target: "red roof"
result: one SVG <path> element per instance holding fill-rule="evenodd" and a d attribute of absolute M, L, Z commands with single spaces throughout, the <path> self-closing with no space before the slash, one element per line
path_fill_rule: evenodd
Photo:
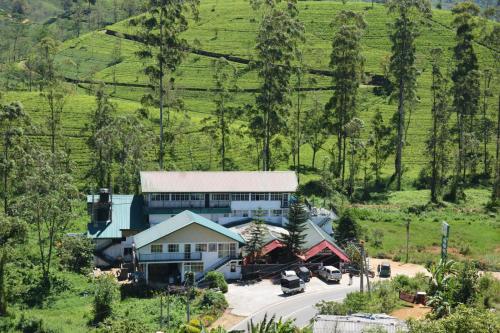
<path fill-rule="evenodd" d="M 325 240 L 324 240 L 312 247 L 308 250 L 305 253 L 305 260 L 307 260 L 316 255 L 322 251 L 326 249 L 329 249 L 343 261 L 345 262 L 349 262 L 350 261 L 348 257 L 340 250 L 335 246 L 329 242 Z"/>
<path fill-rule="evenodd" d="M 265 255 L 278 248 L 280 248 L 284 247 L 284 245 L 281 241 L 277 240 L 273 240 L 262 247 L 261 251 L 261 255 Z"/>

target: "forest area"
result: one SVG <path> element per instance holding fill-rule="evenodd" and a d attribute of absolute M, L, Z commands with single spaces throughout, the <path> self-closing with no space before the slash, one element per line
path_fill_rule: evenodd
<path fill-rule="evenodd" d="M 385 1 L 203 0 L 0 0 L 0 163 L 1 177 L 0 250 L 0 332 L 137 332 L 162 328 L 163 317 L 158 318 L 159 294 L 124 289 L 106 277 L 92 278 L 92 244 L 87 238 L 67 236 L 85 232 L 88 221 L 84 197 L 104 187 L 117 194 L 140 194 L 140 170 L 190 171 L 195 170 L 294 170 L 299 178 L 299 193 L 311 204 L 333 210 L 339 217 L 333 229 L 365 241 L 369 256 L 410 262 L 434 267 L 439 284 L 428 291 L 440 297 L 431 323 L 411 325 L 412 332 L 444 329 L 469 316 L 489 318 L 488 307 L 497 308 L 492 320 L 498 323 L 498 281 L 479 286 L 478 271 L 500 271 L 500 33 L 500 5 L 496 0 L 464 1 L 390 0 Z M 220 292 L 193 290 L 187 294 L 173 296 L 169 332 L 200 331 L 221 316 L 228 304 Z M 460 273 L 437 263 L 442 220 L 451 225 L 450 258 L 462 265 Z M 450 275 L 467 277 L 478 292 L 463 301 L 459 281 L 447 291 L 442 279 Z M 193 302 L 194 323 L 184 324 L 185 302 Z M 324 304 L 325 313 L 349 312 L 348 305 L 334 309 Z M 405 233 L 411 232 L 411 243 L 405 253 Z M 295 330 L 290 323 L 282 323 L 286 332 Z"/>

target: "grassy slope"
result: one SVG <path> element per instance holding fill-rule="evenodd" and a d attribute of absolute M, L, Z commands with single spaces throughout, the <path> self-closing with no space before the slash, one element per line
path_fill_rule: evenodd
<path fill-rule="evenodd" d="M 386 198 L 379 198 L 373 202 L 358 206 L 362 213 L 360 223 L 364 230 L 367 237 L 368 251 L 371 256 L 377 256 L 404 259 L 406 254 L 406 221 L 410 218 L 410 261 L 420 263 L 425 263 L 430 260 L 435 260 L 439 257 L 441 240 L 441 222 L 445 221 L 451 225 L 450 234 L 449 249 L 450 257 L 460 260 L 467 258 L 477 260 L 492 270 L 500 270 L 500 225 L 497 216 L 485 212 L 483 207 L 488 199 L 488 191 L 477 189 L 466 190 L 466 194 L 469 199 L 466 204 L 453 205 L 429 211 L 425 211 L 418 215 L 409 214 L 404 211 L 407 207 L 418 205 L 425 205 L 428 201 L 430 191 L 409 191 L 389 193 Z M 377 229 L 383 231 L 382 247 L 378 248 L 373 245 L 373 231 Z"/>
<path fill-rule="evenodd" d="M 363 41 L 367 72 L 382 73 L 379 64 L 382 58 L 390 53 L 387 25 L 389 21 L 384 7 L 376 5 L 374 9 L 366 10 L 364 3 L 314 2 L 299 2 L 301 18 L 306 27 L 308 41 L 305 47 L 305 62 L 309 67 L 327 69 L 332 33 L 328 25 L 337 11 L 344 8 L 364 12 L 368 27 Z M 139 72 L 144 65 L 133 55 L 139 44 L 96 32 L 63 43 L 58 59 L 66 76 L 111 81 L 115 71 L 118 82 L 147 83 L 146 78 Z M 193 24 L 185 37 L 202 49 L 250 58 L 253 53 L 253 44 L 258 23 L 253 20 L 254 14 L 249 8 L 247 2 L 240 0 L 233 1 L 229 9 L 227 2 L 203 0 L 200 9 L 201 21 Z M 429 65 L 426 57 L 430 49 L 441 46 L 449 59 L 451 55 L 449 48 L 454 45 L 453 31 L 440 24 L 429 22 L 417 42 L 418 65 L 422 72 L 418 82 L 420 102 L 413 114 L 413 120 L 409 130 L 409 144 L 406 149 L 407 180 L 414 179 L 426 162 L 424 141 L 430 124 Z M 430 246 L 440 240 L 425 237 L 427 232 L 439 228 L 439 220 L 463 221 L 463 240 L 470 240 L 473 248 L 471 255 L 476 258 L 489 255 L 498 264 L 493 244 L 500 243 L 494 217 L 483 214 L 479 209 L 488 196 L 487 191 L 480 191 L 469 201 L 476 208 L 463 214 L 455 208 L 449 208 L 425 215 L 415 227 L 415 238 L 423 242 L 422 246 Z M 187 91 L 182 88 L 212 88 L 211 58 L 189 54 L 177 74 L 177 92 L 183 99 L 194 129 L 201 128 L 200 120 L 210 116 L 213 106 L 210 92 Z M 410 191 L 396 194 L 376 203 L 390 206 L 375 207 L 363 223 L 369 229 L 378 228 L 386 230 L 383 250 L 396 255 L 402 244 L 401 231 L 405 215 L 399 210 L 406 205 L 427 201 L 427 191 Z M 95 104 L 93 97 L 80 88 L 67 99 L 63 125 L 79 177 L 88 167 L 88 154 L 82 129 Z M 210 139 L 203 133 L 193 133 L 182 137 L 181 142 L 175 147 L 178 158 L 176 167 L 183 170 L 216 168 L 214 148 L 210 149 Z M 118 87 L 114 93 L 112 87 L 108 87 L 118 108 L 117 114 L 130 114 L 140 107 L 138 101 L 144 92 L 142 88 L 130 88 Z M 365 136 L 369 129 L 369 121 L 375 109 L 380 108 L 388 121 L 397 106 L 387 104 L 386 100 L 373 95 L 370 87 L 363 87 L 362 96 L 367 99 L 360 115 L 366 124 Z M 4 100 L 22 100 L 31 116 L 39 123 L 43 122 L 46 110 L 43 101 L 38 93 L 11 92 L 6 94 Z M 254 169 L 254 152 L 246 148 L 249 138 L 233 138 L 230 154 L 240 169 Z M 242 76 L 237 83 L 243 88 L 256 88 L 258 83 L 254 72 Z M 491 55 L 483 46 L 475 45 L 483 68 L 491 63 Z M 448 26 L 452 18 L 448 11 L 434 11 L 434 20 Z M 306 93 L 305 107 L 310 106 L 312 95 L 316 94 L 325 103 L 331 93 L 323 91 Z M 238 93 L 233 103 L 240 105 L 254 100 L 253 93 Z M 474 239 L 469 238 L 470 222 L 485 223 L 480 233 L 474 233 Z M 112 66 L 113 50 L 120 45 L 123 62 Z M 123 22 L 109 28 L 133 34 L 133 29 Z M 311 151 L 306 145 L 302 151 L 302 160 L 305 164 L 310 165 Z M 328 78 L 315 76 L 317 87 L 330 85 Z M 150 110 L 150 125 L 157 124 L 158 110 Z M 317 165 L 321 166 L 327 155 L 323 150 L 317 158 Z M 384 169 L 387 176 L 392 170 L 391 158 Z M 393 206 L 394 200 L 399 201 L 406 196 L 406 204 Z M 152 156 L 148 167 L 156 168 Z M 154 144 L 147 148 L 154 157 Z M 302 181 L 315 176 L 313 172 L 300 180 Z M 288 164 L 282 164 L 280 168 L 287 168 Z M 331 139 L 325 148 L 333 144 Z M 474 230 L 481 227 L 474 225 Z M 239 69 L 244 67 L 236 64 Z"/>
<path fill-rule="evenodd" d="M 299 3 L 301 11 L 300 17 L 306 27 L 307 42 L 304 48 L 305 62 L 310 68 L 328 69 L 332 32 L 328 25 L 340 9 L 349 9 L 364 13 L 368 28 L 363 39 L 364 53 L 366 60 L 366 72 L 381 74 L 380 61 L 390 54 L 387 23 L 390 22 L 383 6 L 378 5 L 367 11 L 365 3 L 352 3 L 303 1 Z M 117 82 L 132 83 L 148 83 L 141 71 L 144 64 L 133 55 L 140 46 L 136 43 L 96 32 L 63 43 L 58 59 L 67 77 L 112 81 L 115 72 Z M 250 58 L 254 55 L 253 46 L 258 23 L 247 2 L 242 0 L 232 1 L 229 9 L 227 1 L 203 0 L 200 7 L 200 22 L 192 23 L 190 30 L 185 33 L 185 38 L 202 49 Z M 430 49 L 441 46 L 449 60 L 453 42 L 453 31 L 437 23 L 428 22 L 417 42 L 417 63 L 423 74 L 419 77 L 418 93 L 420 100 L 413 114 L 408 134 L 409 144 L 405 151 L 405 161 L 409 178 L 414 178 L 426 162 L 424 142 L 430 123 L 430 98 L 429 94 L 430 76 L 427 58 Z M 177 74 L 177 94 L 183 97 L 187 111 L 195 118 L 204 118 L 213 111 L 212 93 L 187 91 L 182 88 L 197 88 L 205 89 L 213 86 L 211 64 L 211 58 L 189 54 Z M 364 87 L 361 94 L 365 101 L 359 116 L 366 121 L 365 137 L 369 132 L 369 122 L 376 108 L 380 108 L 388 121 L 395 110 L 396 105 L 388 105 L 386 99 L 371 94 L 371 87 Z M 215 164 L 210 162 L 211 155 L 207 149 L 191 147 L 197 161 L 196 165 L 187 158 L 189 148 L 181 144 L 177 148 L 179 159 L 177 165 L 180 169 L 203 168 L 216 168 Z M 253 153 L 244 148 L 250 141 L 245 137 L 234 141 L 229 153 L 236 161 L 240 169 L 255 168 Z M 114 93 L 117 100 L 126 100 L 127 110 L 131 112 L 140 106 L 129 101 L 139 101 L 145 89 L 118 87 Z M 87 99 L 76 112 L 81 116 L 77 119 L 70 116 L 72 111 L 68 110 L 66 118 L 69 133 L 83 126 L 82 118 L 92 109 L 92 97 L 81 97 Z M 255 73 L 247 73 L 238 80 L 240 88 L 256 88 L 258 83 Z M 328 78 L 309 74 L 304 85 L 324 87 L 331 84 Z M 323 91 L 305 93 L 305 108 L 309 107 L 314 93 L 323 103 L 328 100 L 330 93 Z M 491 64 L 491 55 L 483 46 L 475 45 L 483 67 Z M 446 11 L 435 11 L 433 19 L 448 25 L 452 16 Z M 254 93 L 238 93 L 234 104 L 241 104 L 254 101 Z M 125 21 L 109 27 L 116 31 L 134 33 L 133 29 Z M 83 161 L 87 158 L 84 146 L 80 141 L 74 155 L 75 160 Z M 112 66 L 114 49 L 121 48 L 122 62 Z M 306 145 L 303 150 L 302 162 L 310 165 L 311 151 Z M 7 95 L 7 100 L 24 99 L 23 93 Z M 151 110 L 152 122 L 157 123 L 158 110 Z M 327 155 L 323 150 L 317 158 L 318 166 Z M 201 133 L 196 140 L 206 143 L 209 139 Z M 389 159 L 385 171 L 388 175 L 392 170 L 392 164 Z M 280 168 L 286 168 L 291 163 L 283 163 Z M 308 81 L 314 78 L 317 82 L 313 84 Z M 239 70 L 243 65 L 234 64 Z M 28 95 L 31 100 L 34 95 Z"/>

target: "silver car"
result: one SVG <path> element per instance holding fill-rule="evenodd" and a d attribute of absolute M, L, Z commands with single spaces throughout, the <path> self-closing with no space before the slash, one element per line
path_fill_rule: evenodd
<path fill-rule="evenodd" d="M 326 281 L 331 281 L 339 283 L 340 282 L 342 278 L 342 274 L 339 269 L 338 269 L 333 266 L 322 266 L 318 272 L 319 277 L 320 277 Z"/>

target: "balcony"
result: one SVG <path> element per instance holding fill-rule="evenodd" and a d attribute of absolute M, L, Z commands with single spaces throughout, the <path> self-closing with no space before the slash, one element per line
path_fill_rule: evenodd
<path fill-rule="evenodd" d="M 175 253 L 159 253 L 143 254 L 139 254 L 139 262 L 153 262 L 184 261 L 197 261 L 202 260 L 202 252 L 185 252 L 187 253 L 180 252 Z"/>

